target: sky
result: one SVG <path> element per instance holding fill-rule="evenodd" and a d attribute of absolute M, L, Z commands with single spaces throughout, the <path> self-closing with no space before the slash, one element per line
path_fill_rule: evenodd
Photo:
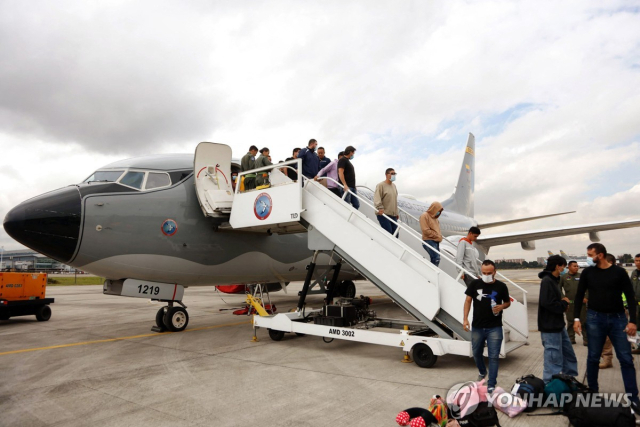
<path fill-rule="evenodd" d="M 0 218 L 24 199 L 85 179 L 96 169 L 115 160 L 158 153 L 193 152 L 200 140 L 229 144 L 238 158 L 253 144 L 270 148 L 273 160 L 282 160 L 314 137 L 332 158 L 347 145 L 355 145 L 358 183 L 372 186 L 383 180 L 386 167 L 396 168 L 398 190 L 426 201 L 443 200 L 450 196 L 456 183 L 468 134 L 476 135 L 476 218 L 482 223 L 575 210 L 576 214 L 485 230 L 485 234 L 640 218 L 640 1 L 401 1 L 179 1 L 0 1 Z M 491 248 L 490 257 L 535 259 L 549 251 L 582 254 L 589 242 L 587 235 L 537 241 L 537 250 L 524 252 L 518 244 Z M 640 253 L 640 228 L 601 233 L 602 241 L 613 254 Z M 21 247 L 0 229 L 0 244 L 8 250 Z"/>

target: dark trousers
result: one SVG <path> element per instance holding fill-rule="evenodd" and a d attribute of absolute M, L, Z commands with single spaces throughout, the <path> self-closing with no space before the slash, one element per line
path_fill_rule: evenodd
<path fill-rule="evenodd" d="M 587 378 L 589 387 L 595 391 L 599 391 L 598 378 L 600 357 L 607 337 L 610 339 L 621 367 L 622 377 L 626 393 L 631 394 L 631 400 L 638 401 L 638 391 L 636 374 L 633 357 L 631 353 L 631 346 L 624 331 L 628 323 L 627 317 L 624 312 L 616 313 L 603 313 L 588 309 L 587 312 L 588 346 L 587 369 Z"/>
<path fill-rule="evenodd" d="M 244 185 L 245 191 L 255 189 L 256 187 L 256 178 L 252 177 L 245 177 L 244 181 Z"/>
<path fill-rule="evenodd" d="M 386 218 L 385 216 L 381 215 L 377 215 L 377 218 L 382 228 L 383 228 L 388 232 L 393 235 L 395 232 L 398 226 L 397 224 L 398 218 L 397 216 L 389 216 L 397 222 L 395 223 Z M 398 234 L 397 238 L 399 236 L 399 232 Z"/>
<path fill-rule="evenodd" d="M 344 192 L 344 190 L 338 187 L 329 187 L 328 189 L 338 197 L 340 198 L 343 196 Z"/>

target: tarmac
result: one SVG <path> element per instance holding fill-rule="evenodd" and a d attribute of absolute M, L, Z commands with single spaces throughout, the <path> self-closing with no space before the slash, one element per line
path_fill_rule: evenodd
<path fill-rule="evenodd" d="M 190 315 L 189 328 L 179 333 L 155 333 L 150 331 L 160 305 L 140 299 L 102 295 L 102 286 L 58 286 L 48 288 L 47 296 L 56 298 L 51 321 L 37 322 L 34 316 L 18 317 L 0 323 L 0 426 L 226 426 L 249 425 L 291 426 L 394 426 L 397 413 L 409 407 L 426 407 L 432 395 L 446 393 L 453 384 L 476 379 L 477 371 L 472 358 L 448 355 L 440 357 L 433 368 L 425 369 L 401 362 L 403 355 L 401 349 L 337 340 L 327 344 L 320 337 L 288 335 L 280 342 L 271 341 L 266 330 L 258 330 L 259 342 L 250 342 L 253 334 L 249 316 L 233 316 L 230 309 L 242 307 L 245 296 L 221 294 L 211 287 L 186 289 L 184 302 Z M 527 374 L 542 375 L 543 353 L 536 321 L 539 283 L 536 270 L 502 272 L 528 291 L 529 345 L 516 350 L 500 361 L 498 385 L 509 390 L 517 377 Z M 368 282 L 357 282 L 357 293 L 374 297 L 374 308 L 379 316 L 400 318 L 408 315 Z M 523 414 L 511 419 L 499 413 L 501 426 L 568 426 L 568 419 L 562 416 L 532 417 Z M 601 392 L 623 392 L 619 363 L 614 357 L 614 368 L 600 371 Z M 286 292 L 271 293 L 271 298 L 281 313 L 295 307 L 301 283 L 292 283 Z M 579 361 L 580 380 L 584 379 L 587 350 L 579 336 L 574 347 Z M 308 307 L 321 307 L 322 296 L 308 296 Z M 640 356 L 635 356 L 636 368 L 640 373 Z M 520 293 L 512 290 L 513 296 L 521 300 Z"/>

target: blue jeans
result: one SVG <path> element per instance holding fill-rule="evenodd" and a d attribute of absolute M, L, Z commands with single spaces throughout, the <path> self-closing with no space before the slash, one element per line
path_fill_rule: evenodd
<path fill-rule="evenodd" d="M 436 252 L 429 249 L 429 247 L 435 248 L 435 249 L 439 251 L 439 242 L 436 242 L 432 240 L 424 240 L 423 243 L 424 241 L 423 247 L 427 252 L 429 254 L 431 263 L 435 265 L 435 266 L 439 266 L 440 260 L 440 254 Z"/>
<path fill-rule="evenodd" d="M 393 235 L 398 227 L 397 223 L 398 219 L 398 216 L 389 216 L 397 222 L 395 223 L 394 223 L 382 215 L 377 215 L 377 218 L 382 228 L 383 228 L 388 232 Z M 399 234 L 395 237 L 399 237 Z"/>
<path fill-rule="evenodd" d="M 345 198 L 345 202 L 352 204 L 353 207 L 358 210 L 360 206 L 360 203 L 358 198 L 357 197 L 353 197 L 351 193 L 348 193 Z M 357 194 L 357 190 L 353 187 L 349 187 L 349 189 L 352 193 Z"/>
<path fill-rule="evenodd" d="M 587 368 L 587 378 L 589 387 L 596 391 L 599 391 L 598 379 L 599 367 L 599 361 L 607 335 L 609 337 L 615 350 L 616 356 L 620 364 L 623 382 L 625 387 L 625 392 L 631 394 L 631 399 L 637 401 L 638 397 L 638 391 L 636 373 L 631 352 L 631 346 L 624 331 L 628 323 L 627 317 L 624 312 L 616 313 L 603 313 L 588 309 L 587 312 L 588 347 Z"/>
<path fill-rule="evenodd" d="M 569 375 L 574 377 L 578 377 L 577 363 L 577 359 L 566 329 L 564 329 L 560 332 L 541 332 L 541 338 L 544 349 L 544 356 L 543 379 L 545 384 L 551 381 L 554 374 L 561 374 Z"/>
<path fill-rule="evenodd" d="M 472 351 L 474 359 L 480 375 L 487 376 L 487 371 L 483 357 L 484 346 L 486 341 L 488 351 L 489 365 L 489 377 L 487 385 L 490 388 L 495 388 L 497 381 L 500 349 L 503 339 L 503 331 L 502 327 L 495 327 L 493 328 L 472 328 Z"/>

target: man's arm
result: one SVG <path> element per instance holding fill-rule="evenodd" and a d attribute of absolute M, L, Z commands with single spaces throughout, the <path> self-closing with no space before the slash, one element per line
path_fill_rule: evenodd
<path fill-rule="evenodd" d="M 379 183 L 375 188 L 374 197 L 374 205 L 378 210 L 377 215 L 382 215 L 384 212 L 384 206 L 382 203 L 382 187 Z"/>
<path fill-rule="evenodd" d="M 468 295 L 467 294 L 464 305 L 463 323 L 463 327 L 465 331 L 469 331 L 470 329 L 469 320 L 468 322 L 468 317 L 470 310 L 472 301 L 472 297 Z"/>
<path fill-rule="evenodd" d="M 573 312 L 574 319 L 578 319 L 582 316 L 580 316 L 583 304 L 583 300 L 588 286 L 588 276 L 583 273 L 580 278 L 577 291 L 574 300 L 574 314 Z M 578 321 L 579 325 L 581 323 Z"/>
<path fill-rule="evenodd" d="M 344 176 L 344 168 L 339 168 L 338 171 L 339 176 L 340 180 L 344 187 L 344 191 L 346 192 L 350 190 L 349 189 L 347 185 L 346 180 Z"/>

